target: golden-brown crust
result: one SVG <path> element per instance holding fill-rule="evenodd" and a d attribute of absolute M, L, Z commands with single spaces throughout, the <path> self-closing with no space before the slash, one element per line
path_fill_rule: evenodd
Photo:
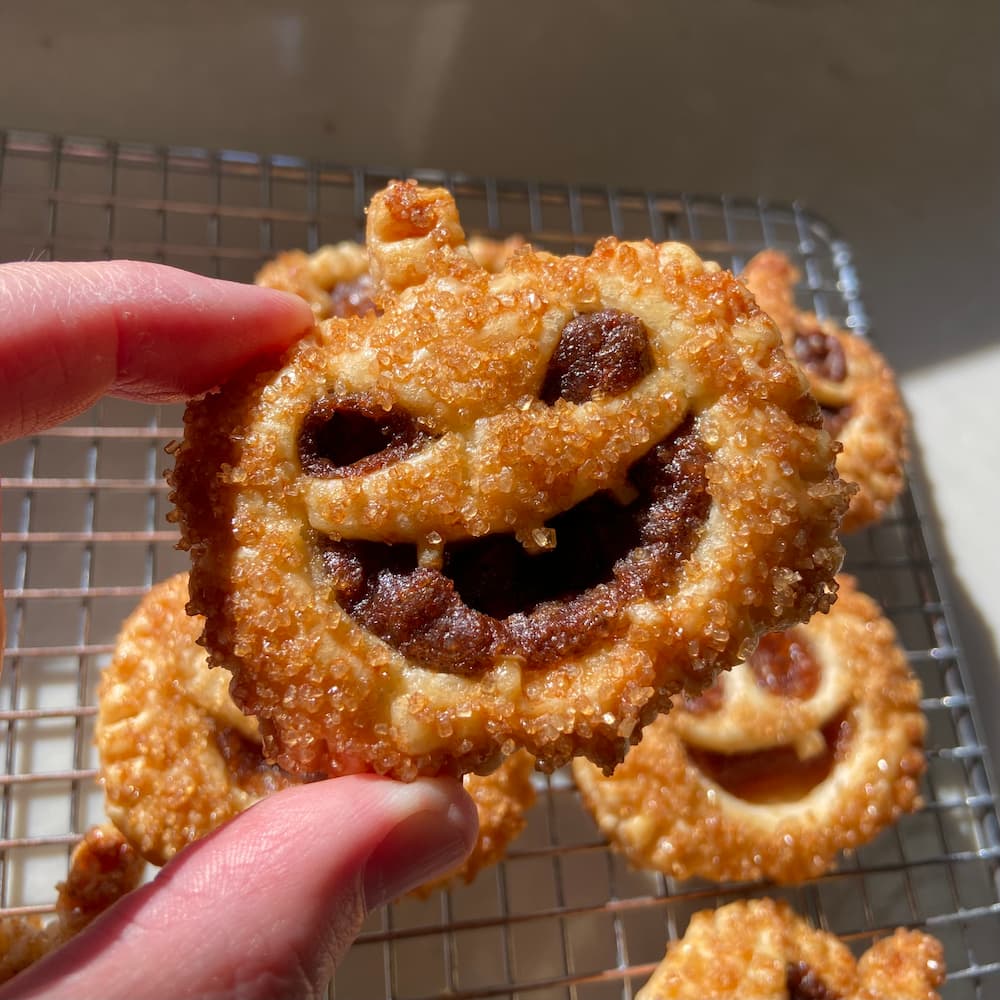
<path fill-rule="evenodd" d="M 864 844 L 903 813 L 919 807 L 919 779 L 925 767 L 922 746 L 926 723 L 919 708 L 920 688 L 896 642 L 894 628 L 871 599 L 857 589 L 850 577 L 840 577 L 839 599 L 831 611 L 794 630 L 808 637 L 825 678 L 815 696 L 800 703 L 759 690 L 744 663 L 725 676 L 720 719 L 679 706 L 647 727 L 640 742 L 609 779 L 585 761 L 574 761 L 574 777 L 603 834 L 637 867 L 659 870 L 679 878 L 697 876 L 718 881 L 768 879 L 778 882 L 795 882 L 819 875 L 835 864 L 837 852 Z M 703 750 L 729 763 L 738 752 L 757 753 L 769 745 L 796 750 L 808 763 L 809 755 L 827 753 L 825 733 L 831 725 L 847 740 L 794 792 L 743 798 L 737 787 L 723 788 L 721 772 L 705 773 Z M 763 767 L 775 767 L 770 756 Z"/>
<path fill-rule="evenodd" d="M 112 661 L 101 678 L 96 733 L 107 814 L 148 862 L 161 866 L 180 849 L 251 805 L 268 791 L 291 784 L 291 779 L 262 760 L 257 722 L 239 712 L 228 693 L 229 675 L 225 670 L 208 670 L 206 651 L 196 643 L 204 623 L 184 611 L 188 598 L 187 574 L 179 574 L 155 586 L 123 624 Z"/>
<path fill-rule="evenodd" d="M 67 941 L 118 900 L 140 884 L 145 865 L 143 860 L 115 827 L 101 824 L 88 830 L 71 855 L 67 880 L 57 886 L 56 919 L 46 922 L 38 915 L 0 917 L 0 982 L 4 982 Z"/>
<path fill-rule="evenodd" d="M 814 929 L 783 902 L 761 899 L 734 902 L 713 911 L 707 910 L 694 914 L 683 937 L 669 945 L 664 959 L 638 994 L 635 1000 L 783 1000 L 790 997 L 835 997 L 841 1000 L 941 1000 L 936 989 L 944 980 L 943 949 L 937 940 L 923 932 L 899 930 L 891 936 L 877 941 L 856 963 L 848 947 L 830 933 Z"/>
<path fill-rule="evenodd" d="M 859 486 L 841 528 L 851 532 L 880 519 L 902 490 L 905 474 L 907 417 L 892 369 L 870 342 L 796 307 L 793 289 L 802 276 L 785 255 L 772 249 L 757 254 L 747 265 L 741 277 L 755 297 L 760 307 L 772 317 L 781 331 L 791 356 L 795 357 L 795 339 L 820 334 L 833 338 L 839 345 L 844 357 L 845 376 L 835 380 L 803 365 L 812 393 L 826 410 L 841 413 L 835 435 L 844 447 L 836 462 L 842 478 Z"/>
<path fill-rule="evenodd" d="M 590 257 L 555 257 L 524 248 L 494 277 L 472 261 L 450 194 L 397 182 L 375 197 L 369 212 L 368 248 L 383 315 L 324 322 L 289 351 L 278 370 L 249 374 L 188 407 L 171 481 L 184 546 L 192 553 L 191 608 L 207 617 L 205 640 L 213 662 L 233 670 L 236 702 L 260 719 L 267 753 L 288 771 L 338 773 L 368 769 L 401 777 L 486 770 L 498 756 L 525 746 L 549 770 L 582 753 L 610 770 L 679 687 L 695 688 L 735 661 L 760 632 L 788 625 L 830 605 L 842 551 L 836 537 L 848 490 L 835 476 L 832 448 L 801 376 L 786 358 L 777 331 L 738 281 L 681 245 L 600 241 Z M 546 521 L 594 494 L 628 495 L 632 465 L 688 421 L 705 455 L 710 510 L 668 592 L 637 599 L 615 618 L 610 638 L 541 670 L 518 656 L 500 655 L 473 677 L 420 665 L 362 626 L 338 604 L 320 553 L 325 539 L 414 545 L 423 565 L 435 566 L 446 543 L 502 531 L 528 546 L 552 543 Z M 615 308 L 636 318 L 648 329 L 653 369 L 627 391 L 578 403 L 538 398 L 563 326 L 577 315 Z M 299 436 L 319 400 L 363 397 L 371 411 L 405 410 L 431 443 L 365 475 L 315 476 L 304 471 Z"/>
<path fill-rule="evenodd" d="M 15 975 L 40 959 L 56 945 L 55 934 L 48 931 L 44 922 L 39 915 L 13 915 L 0 918 L 0 983 L 6 982 Z"/>

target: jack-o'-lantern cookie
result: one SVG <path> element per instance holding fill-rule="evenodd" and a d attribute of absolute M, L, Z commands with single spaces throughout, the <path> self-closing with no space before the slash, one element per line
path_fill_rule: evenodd
<path fill-rule="evenodd" d="M 635 1000 L 940 1000 L 937 989 L 945 980 L 944 951 L 939 941 L 925 933 L 901 928 L 878 940 L 856 960 L 848 947 L 833 934 L 813 928 L 785 903 L 767 899 L 738 901 L 713 910 L 700 911 L 693 916 L 683 937 L 669 945 L 664 958 Z"/>
<path fill-rule="evenodd" d="M 0 916 L 0 983 L 5 982 L 72 938 L 104 911 L 140 884 L 146 864 L 117 829 L 109 824 L 89 828 L 71 854 L 67 879 L 56 886 L 57 894 L 55 919 L 46 921 L 39 914 Z"/>
<path fill-rule="evenodd" d="M 107 815 L 148 862 L 161 866 L 183 847 L 211 831 L 270 792 L 294 782 L 292 778 L 263 761 L 257 721 L 238 710 L 228 693 L 230 674 L 223 669 L 209 670 L 205 650 L 197 644 L 204 623 L 184 611 L 188 598 L 188 574 L 180 574 L 153 587 L 123 625 L 113 658 L 100 680 L 96 736 Z"/>
<path fill-rule="evenodd" d="M 96 735 L 108 815 L 134 846 L 153 864 L 162 865 L 180 849 L 206 835 L 264 795 L 299 781 L 265 762 L 256 720 L 240 713 L 228 693 L 229 672 L 208 667 L 206 651 L 196 643 L 204 625 L 201 618 L 187 615 L 188 574 L 181 574 L 154 586 L 123 626 L 114 657 L 100 684 Z M 499 861 L 525 825 L 525 814 L 537 797 L 532 783 L 533 763 L 529 755 L 518 751 L 487 776 L 466 775 L 465 786 L 477 807 L 480 834 L 471 854 L 455 872 L 421 890 L 422 894 L 459 879 L 469 883 L 480 870 Z"/>
<path fill-rule="evenodd" d="M 827 615 L 816 615 L 808 624 L 765 636 L 750 659 L 722 676 L 700 697 L 679 699 L 673 711 L 647 727 L 640 742 L 609 779 L 584 761 L 573 762 L 576 781 L 603 834 L 637 867 L 658 870 L 679 878 L 697 876 L 718 881 L 767 878 L 777 882 L 794 882 L 817 876 L 834 865 L 838 851 L 866 843 L 901 814 L 919 807 L 919 779 L 926 765 L 922 750 L 926 722 L 919 707 L 920 687 L 896 641 L 895 630 L 874 602 L 846 576 L 840 578 L 839 600 Z"/>
<path fill-rule="evenodd" d="M 409 780 L 420 774 L 488 771 L 500 756 L 523 746 L 549 770 L 582 753 L 610 770 L 674 691 L 706 684 L 764 632 L 803 619 L 831 604 L 841 551 L 836 535 L 850 489 L 836 477 L 833 448 L 801 375 L 787 359 L 777 331 L 740 282 L 682 245 L 601 241 L 589 257 L 556 257 L 524 248 L 495 276 L 473 261 L 449 193 L 396 182 L 375 197 L 369 210 L 367 244 L 380 314 L 324 321 L 286 354 L 280 368 L 241 377 L 188 407 L 171 480 L 184 547 L 192 552 L 191 607 L 207 617 L 204 640 L 213 662 L 232 670 L 235 702 L 259 719 L 267 755 L 288 771 L 338 773 L 371 769 Z"/>
<path fill-rule="evenodd" d="M 827 430 L 844 445 L 836 463 L 842 478 L 859 486 L 843 523 L 844 531 L 853 531 L 880 519 L 903 488 L 907 418 L 892 370 L 870 342 L 795 306 L 794 288 L 802 276 L 783 253 L 769 249 L 752 258 L 741 276 L 762 309 L 772 317 L 781 331 L 790 354 L 800 364 L 823 411 Z"/>
<path fill-rule="evenodd" d="M 373 285 L 368 267 L 368 256 L 365 247 L 351 240 L 324 246 L 311 254 L 298 250 L 285 251 L 263 266 L 255 278 L 256 284 L 294 293 L 308 302 L 318 320 L 364 314 L 376 311 Z M 513 236 L 501 241 L 483 237 L 471 237 L 468 242 L 468 248 L 474 259 L 488 271 L 495 273 L 500 271 L 515 252 L 526 244 L 520 236 Z"/>

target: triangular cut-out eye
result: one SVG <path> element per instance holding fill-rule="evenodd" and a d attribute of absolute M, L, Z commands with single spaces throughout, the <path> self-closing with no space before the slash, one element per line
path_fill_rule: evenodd
<path fill-rule="evenodd" d="M 793 347 L 796 360 L 813 374 L 832 382 L 843 382 L 847 376 L 847 363 L 844 351 L 838 340 L 830 334 L 817 327 L 812 329 L 801 329 L 795 335 Z"/>
<path fill-rule="evenodd" d="M 786 986 L 789 996 L 789 1000 L 836 1000 L 838 995 L 829 989 L 815 970 L 805 960 L 787 964 L 786 973 Z"/>
<path fill-rule="evenodd" d="M 801 700 L 807 700 L 815 695 L 821 680 L 821 667 L 812 646 L 801 630 L 791 629 L 783 632 L 772 633 L 762 637 L 756 649 L 748 661 L 755 682 L 762 689 L 775 696 Z"/>
<path fill-rule="evenodd" d="M 307 415 L 300 432 L 298 445 L 299 459 L 305 474 L 322 478 L 342 478 L 369 474 L 402 459 L 420 448 L 431 436 L 408 414 L 396 408 L 385 410 L 376 406 L 365 396 L 328 396 L 316 403 Z"/>
<path fill-rule="evenodd" d="M 558 399 L 580 404 L 593 398 L 619 395 L 627 391 L 652 369 L 648 330 L 639 318 L 629 313 L 609 309 L 575 316 L 564 328 L 550 362 L 540 395 L 542 400 L 551 405 Z"/>

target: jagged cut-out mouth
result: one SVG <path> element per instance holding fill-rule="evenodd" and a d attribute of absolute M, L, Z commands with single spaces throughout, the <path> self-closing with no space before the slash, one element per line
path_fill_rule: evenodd
<path fill-rule="evenodd" d="M 822 727 L 823 747 L 820 752 L 805 759 L 800 758 L 794 747 L 782 746 L 743 753 L 720 753 L 685 744 L 687 755 L 703 774 L 732 795 L 753 804 L 785 804 L 799 801 L 829 777 L 837 763 L 845 757 L 853 734 L 851 713 L 845 710 Z"/>
<path fill-rule="evenodd" d="M 339 603 L 362 625 L 414 661 L 434 669 L 470 675 L 488 668 L 502 655 L 520 656 L 529 667 L 547 665 L 580 652 L 621 632 L 628 602 L 662 593 L 677 570 L 694 549 L 709 508 L 706 469 L 708 457 L 690 420 L 633 465 L 628 476 L 637 498 L 626 505 L 601 492 L 553 518 L 545 527 L 554 534 L 555 546 L 530 555 L 513 536 L 500 534 L 445 545 L 440 569 L 418 565 L 415 546 L 353 541 L 323 541 L 322 558 Z"/>

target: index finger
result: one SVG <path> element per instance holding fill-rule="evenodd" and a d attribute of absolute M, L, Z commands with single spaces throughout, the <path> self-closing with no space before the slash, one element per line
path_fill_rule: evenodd
<path fill-rule="evenodd" d="M 283 292 L 208 278 L 151 262 L 114 261 L 89 263 L 36 262 L 0 265 L 0 441 L 40 430 L 83 411 L 105 393 L 154 402 L 178 400 L 204 392 L 259 355 L 276 354 L 312 327 L 313 315 L 304 301 Z"/>

